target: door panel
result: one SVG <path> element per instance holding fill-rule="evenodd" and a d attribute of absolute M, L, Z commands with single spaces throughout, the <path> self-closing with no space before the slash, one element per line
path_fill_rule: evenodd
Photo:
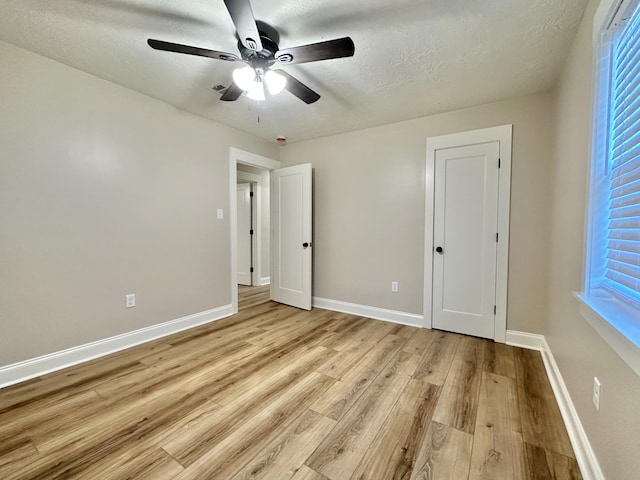
<path fill-rule="evenodd" d="M 312 200 L 311 163 L 271 171 L 271 211 L 272 245 L 271 300 L 308 310 L 311 310 L 311 293 L 312 259 L 311 249 L 312 235 Z"/>
<path fill-rule="evenodd" d="M 436 152 L 435 165 L 433 292 L 433 327 L 486 338 L 494 338 L 494 316 L 497 250 L 496 245 L 498 194 L 498 169 L 499 141 L 476 145 L 444 149 Z M 440 246 L 443 252 L 435 251 Z"/>
<path fill-rule="evenodd" d="M 250 234 L 251 224 L 251 212 L 250 183 L 237 184 L 237 283 L 243 285 L 252 285 L 251 264 L 251 238 Z"/>
<path fill-rule="evenodd" d="M 303 205 L 302 196 L 303 182 L 300 174 L 281 175 L 279 184 L 280 194 L 280 245 L 280 260 L 281 258 L 279 285 L 283 288 L 297 291 L 302 289 L 303 261 L 304 250 L 300 247 L 305 242 L 301 226 L 303 215 L 302 209 Z"/>

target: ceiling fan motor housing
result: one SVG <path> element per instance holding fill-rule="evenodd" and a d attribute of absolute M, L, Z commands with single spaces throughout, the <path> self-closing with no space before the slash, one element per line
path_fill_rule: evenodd
<path fill-rule="evenodd" d="M 256 51 L 244 46 L 240 40 L 238 42 L 238 48 L 243 59 L 255 69 L 261 68 L 266 69 L 273 65 L 276 61 L 275 54 L 279 49 L 277 43 L 272 40 L 262 32 L 259 33 L 263 48 L 261 51 Z"/>

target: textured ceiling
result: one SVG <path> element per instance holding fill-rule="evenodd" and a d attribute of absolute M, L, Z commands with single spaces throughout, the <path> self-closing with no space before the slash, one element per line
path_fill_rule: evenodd
<path fill-rule="evenodd" d="M 546 90 L 554 86 L 588 0 L 349 0 L 252 0 L 254 16 L 278 29 L 282 48 L 351 35 L 356 46 L 354 57 L 282 67 L 322 95 L 319 101 L 308 106 L 287 92 L 259 103 L 242 96 L 237 102 L 220 102 L 213 85 L 229 85 L 235 63 L 153 50 L 145 43 L 148 37 L 237 54 L 235 29 L 222 0 L 2 0 L 0 7 L 0 39 L 194 113 L 270 140 L 283 134 L 292 142 L 394 122 Z"/>

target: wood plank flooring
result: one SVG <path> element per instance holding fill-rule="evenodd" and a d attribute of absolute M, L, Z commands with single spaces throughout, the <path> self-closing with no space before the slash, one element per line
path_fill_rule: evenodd
<path fill-rule="evenodd" d="M 290 480 L 405 479 L 581 479 L 580 473 L 539 353 L 445 332 L 413 328 L 320 309 L 305 312 L 268 301 L 268 287 L 240 288 L 240 314 L 1 390 L 0 391 L 0 477 L 4 479 L 197 479 L 236 480 L 257 479 Z"/>

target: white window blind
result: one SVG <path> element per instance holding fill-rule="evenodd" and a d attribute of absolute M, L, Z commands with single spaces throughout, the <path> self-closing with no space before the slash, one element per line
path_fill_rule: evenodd
<path fill-rule="evenodd" d="M 639 0 L 602 0 L 594 18 L 594 109 L 590 184 L 588 200 L 589 206 L 587 255 L 585 259 L 584 292 L 574 294 L 580 301 L 580 312 L 583 317 L 620 357 L 640 376 L 640 19 Z"/>
<path fill-rule="evenodd" d="M 609 198 L 606 241 L 605 286 L 640 304 L 640 16 L 636 12 L 614 43 L 610 107 L 610 124 L 608 169 L 609 183 Z"/>

